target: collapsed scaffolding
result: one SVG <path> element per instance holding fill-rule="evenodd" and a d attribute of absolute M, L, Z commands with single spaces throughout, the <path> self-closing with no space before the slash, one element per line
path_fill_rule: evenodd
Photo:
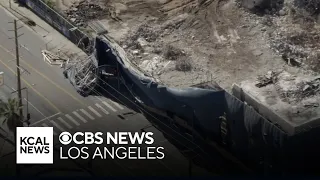
<path fill-rule="evenodd" d="M 98 61 L 96 58 L 95 53 L 93 53 L 89 56 L 80 58 L 76 58 L 74 59 L 64 66 L 64 70 L 63 73 L 65 77 L 69 79 L 70 83 L 74 86 L 78 93 L 84 96 L 86 96 L 90 94 L 95 88 L 98 82 L 99 76 L 99 72 Z"/>

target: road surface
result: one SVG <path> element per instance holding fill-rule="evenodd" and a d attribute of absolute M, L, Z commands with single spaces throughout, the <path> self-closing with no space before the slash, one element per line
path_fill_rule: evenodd
<path fill-rule="evenodd" d="M 23 96 L 24 112 L 25 115 L 27 106 L 31 116 L 31 126 L 45 126 L 54 127 L 55 143 L 58 142 L 57 138 L 60 132 L 66 131 L 70 132 L 83 131 L 89 131 L 93 132 L 100 131 L 104 132 L 109 131 L 138 131 L 142 128 L 150 124 L 142 115 L 137 113 L 123 105 L 101 96 L 95 96 L 83 97 L 78 94 L 66 78 L 64 78 L 61 70 L 57 67 L 51 66 L 43 61 L 41 52 L 45 47 L 46 42 L 37 34 L 32 31 L 19 22 L 19 34 L 23 35 L 19 37 L 20 51 L 21 79 L 22 87 L 28 87 L 28 98 L 26 90 L 22 92 Z M 166 148 L 166 160 L 164 161 L 106 161 L 92 164 L 97 173 L 103 175 L 153 175 L 157 174 L 170 175 L 188 175 L 188 160 L 183 157 L 174 146 L 169 143 L 163 136 L 162 133 L 153 128 L 147 130 L 154 132 L 156 143 Z M 11 30 L 13 29 L 13 24 L 7 23 L 13 21 L 13 17 L 0 8 L 0 71 L 4 71 L 5 85 L 0 88 L 0 97 L 7 98 L 15 95 L 11 93 L 17 89 L 15 57 L 15 47 L 13 38 L 14 34 Z M 124 116 L 128 113 L 132 114 L 129 116 Z M 125 118 L 119 118 L 120 115 Z"/>

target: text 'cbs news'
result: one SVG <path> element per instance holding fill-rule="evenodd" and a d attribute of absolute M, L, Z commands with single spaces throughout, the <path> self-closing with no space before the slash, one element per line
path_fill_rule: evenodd
<path fill-rule="evenodd" d="M 152 132 L 77 132 L 73 133 L 67 132 L 63 132 L 57 137 L 59 142 L 54 144 L 53 128 L 49 127 L 18 127 L 17 130 L 16 146 L 17 156 L 17 164 L 53 164 L 54 148 L 59 150 L 59 159 L 84 159 L 82 160 L 91 159 L 120 159 L 157 160 L 155 159 L 162 160 L 165 156 L 164 147 L 154 145 L 155 141 Z"/>

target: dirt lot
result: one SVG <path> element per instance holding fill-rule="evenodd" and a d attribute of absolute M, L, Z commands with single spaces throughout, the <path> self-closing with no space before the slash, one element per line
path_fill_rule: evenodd
<path fill-rule="evenodd" d="M 85 28 L 90 20 L 99 20 L 108 31 L 108 35 L 112 37 L 127 51 L 129 58 L 143 69 L 162 81 L 166 85 L 178 87 L 185 87 L 208 80 L 215 80 L 225 89 L 230 90 L 232 84 L 250 79 L 256 80 L 258 75 L 266 74 L 270 70 L 274 71 L 285 70 L 297 76 L 314 75 L 320 71 L 320 39 L 319 26 L 317 22 L 320 18 L 311 16 L 294 5 L 293 0 L 286 0 L 280 5 L 274 6 L 254 13 L 244 8 L 235 0 L 97 0 L 90 2 L 90 0 L 83 1 L 57 0 L 56 7 L 66 14 L 72 21 Z M 75 6 L 81 2 L 79 6 Z"/>

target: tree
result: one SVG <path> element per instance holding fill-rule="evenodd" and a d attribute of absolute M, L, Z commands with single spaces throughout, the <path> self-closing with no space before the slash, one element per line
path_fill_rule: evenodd
<path fill-rule="evenodd" d="M 8 128 L 10 132 L 16 132 L 16 127 L 20 127 L 23 126 L 23 122 L 20 117 L 19 112 L 19 104 L 17 100 L 15 99 L 10 98 L 9 97 L 8 102 L 2 102 L 4 101 L 0 100 L 0 117 L 2 117 L 1 127 L 3 127 L 3 125 L 7 125 Z"/>
<path fill-rule="evenodd" d="M 14 142 L 16 142 L 16 127 L 21 127 L 23 126 L 23 122 L 19 114 L 19 109 L 23 107 L 19 107 L 19 102 L 15 99 L 13 99 L 9 98 L 7 102 L 2 102 L 4 101 L 0 100 L 0 120 L 2 120 L 0 128 L 5 131 L 3 128 L 3 125 L 7 125 L 9 131 L 14 133 Z M 17 175 L 20 175 L 20 169 L 18 165 L 16 165 L 16 171 Z"/>

